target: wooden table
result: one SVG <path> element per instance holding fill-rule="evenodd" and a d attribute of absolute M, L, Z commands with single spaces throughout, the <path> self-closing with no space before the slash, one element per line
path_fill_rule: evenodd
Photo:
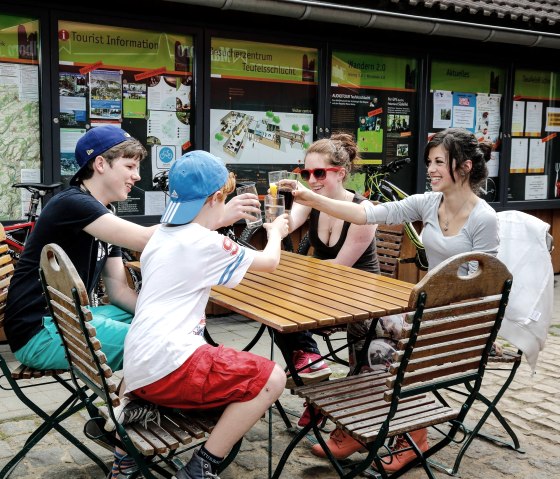
<path fill-rule="evenodd" d="M 213 303 L 225 307 L 282 333 L 316 329 L 322 327 L 348 323 L 408 311 L 408 301 L 413 284 L 316 259 L 311 257 L 282 251 L 279 267 L 272 273 L 247 272 L 244 278 L 238 286 L 232 289 L 221 286 L 213 287 L 209 298 Z"/>

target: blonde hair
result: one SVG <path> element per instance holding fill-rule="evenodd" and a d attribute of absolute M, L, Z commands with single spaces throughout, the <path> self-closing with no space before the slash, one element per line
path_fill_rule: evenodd
<path fill-rule="evenodd" d="M 225 201 L 228 195 L 232 193 L 235 189 L 236 185 L 236 178 L 234 172 L 229 172 L 229 174 L 225 184 L 218 191 L 221 195 L 221 201 Z M 209 201 L 210 199 L 216 192 L 212 193 L 212 195 L 209 195 L 206 201 Z"/>

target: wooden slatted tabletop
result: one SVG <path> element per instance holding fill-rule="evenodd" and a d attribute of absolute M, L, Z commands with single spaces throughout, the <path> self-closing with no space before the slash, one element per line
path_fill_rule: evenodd
<path fill-rule="evenodd" d="M 316 329 L 322 327 L 346 323 L 408 311 L 408 300 L 413 284 L 316 259 L 311 257 L 282 251 L 281 262 L 275 272 L 269 273 L 248 272 L 238 286 L 232 289 L 221 286 L 213 287 L 209 301 L 262 323 L 280 332 L 290 332 Z"/>

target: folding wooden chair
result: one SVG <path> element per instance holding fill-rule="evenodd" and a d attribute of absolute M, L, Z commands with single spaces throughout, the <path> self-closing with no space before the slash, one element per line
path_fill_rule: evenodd
<path fill-rule="evenodd" d="M 71 376 L 81 401 L 85 404 L 91 422 L 96 423 L 105 439 L 123 449 L 135 462 L 143 478 L 155 478 L 154 472 L 169 478 L 181 464 L 175 457 L 180 445 L 188 445 L 187 450 L 196 447 L 212 430 L 222 411 L 186 413 L 176 410 L 160 409 L 160 424 L 153 421 L 144 424 L 134 423 L 123 426 L 116 420 L 114 410 L 120 403 L 118 395 L 118 383 L 106 361 L 94 327 L 88 323 L 93 317 L 88 309 L 89 299 L 83 283 L 71 261 L 62 249 L 56 244 L 49 244 L 43 248 L 40 266 L 41 279 L 50 310 L 62 340 L 70 366 Z M 241 440 L 221 465 L 222 471 L 233 460 L 241 445 Z M 117 426 L 114 433 L 103 431 L 107 419 Z M 96 395 L 87 395 L 85 388 L 78 388 L 81 382 Z M 106 402 L 104 406 L 97 406 L 99 398 Z"/>
<path fill-rule="evenodd" d="M 44 422 L 28 437 L 24 446 L 0 471 L 0 478 L 8 477 L 17 465 L 36 444 L 50 431 L 55 430 L 90 458 L 107 474 L 108 469 L 104 462 L 77 438 L 61 425 L 61 422 L 84 407 L 77 394 L 67 375 L 63 376 L 66 371 L 62 370 L 39 370 L 25 366 L 10 358 L 11 368 L 3 354 L 0 354 L 0 388 L 13 391 L 20 400 L 35 414 Z M 5 231 L 0 223 L 0 335 L 2 344 L 6 344 L 4 332 L 4 315 L 9 284 L 14 272 L 14 268 L 7 244 L 5 242 Z M 58 383 L 68 390 L 70 396 L 58 406 L 54 412 L 48 413 L 34 401 L 28 391 L 36 387 L 44 386 L 53 383 Z"/>
<path fill-rule="evenodd" d="M 364 444 L 369 454 L 362 460 L 345 467 L 332 455 L 320 433 L 315 418 L 294 437 L 282 456 L 273 477 L 278 478 L 291 452 L 311 428 L 339 476 L 345 478 L 355 477 L 373 464 L 383 478 L 389 477 L 382 466 L 392 460 L 392 451 L 385 446 L 385 441 L 399 435 L 404 435 L 416 455 L 415 459 L 390 477 L 398 477 L 417 465 L 422 465 L 428 477 L 435 478 L 427 459 L 456 439 L 460 430 L 464 430 L 464 420 L 480 389 L 489 354 L 502 320 L 512 282 L 510 273 L 500 261 L 490 255 L 472 252 L 458 255 L 444 262 L 427 274 L 414 288 L 409 299 L 409 308 L 414 311 L 406 315 L 410 328 L 405 329 L 404 338 L 399 341 L 393 363 L 387 372 L 372 372 L 298 388 L 295 392 L 347 434 Z M 408 433 L 422 428 L 446 424 L 443 437 L 422 454 Z M 469 393 L 462 405 L 455 409 L 443 404 L 438 398 L 439 392 L 443 389 L 462 384 L 468 387 Z M 478 261 L 479 267 L 476 273 L 468 276 L 458 276 L 458 267 L 468 261 Z M 368 334 L 368 341 L 374 336 L 374 323 Z"/>

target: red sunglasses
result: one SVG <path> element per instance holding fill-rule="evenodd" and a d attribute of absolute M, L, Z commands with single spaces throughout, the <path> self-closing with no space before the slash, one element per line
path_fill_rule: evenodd
<path fill-rule="evenodd" d="M 327 168 L 303 169 L 300 172 L 301 177 L 304 181 L 308 181 L 312 175 L 318 180 L 324 179 L 329 171 L 340 171 L 343 167 L 331 167 Z"/>

